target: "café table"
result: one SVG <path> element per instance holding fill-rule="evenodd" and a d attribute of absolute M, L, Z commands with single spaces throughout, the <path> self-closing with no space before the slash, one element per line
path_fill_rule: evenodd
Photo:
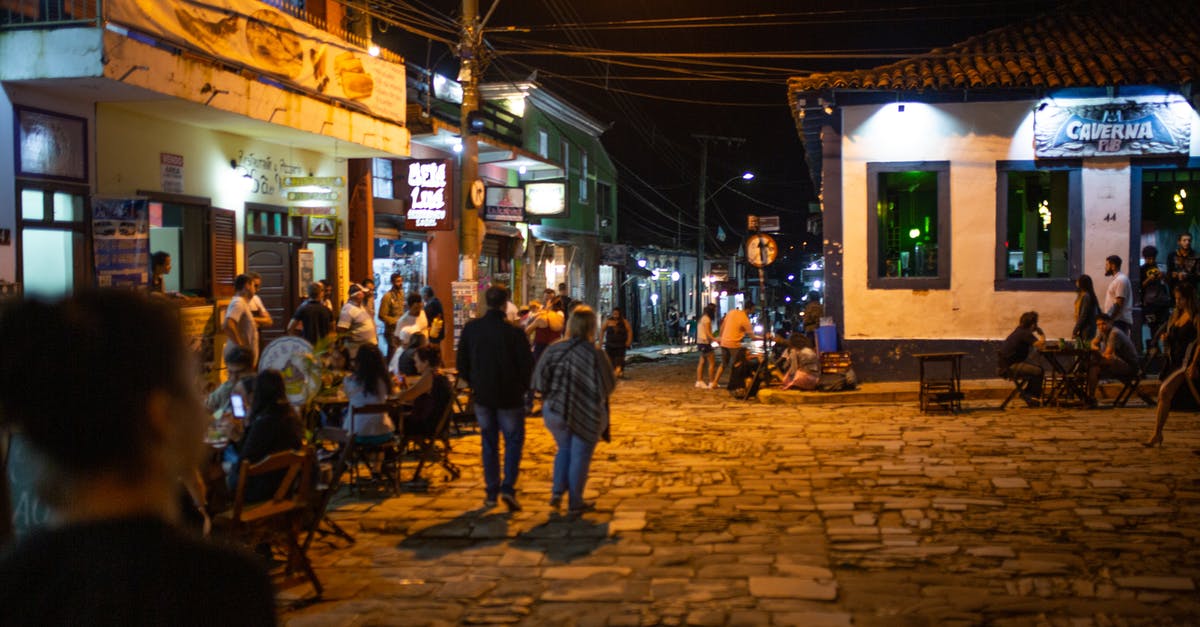
<path fill-rule="evenodd" d="M 1049 368 L 1046 384 L 1049 391 L 1046 395 L 1047 404 L 1059 405 L 1082 404 L 1086 402 L 1087 396 L 1086 386 L 1089 357 L 1092 352 L 1090 348 L 1080 348 L 1075 345 L 1050 342 L 1039 351 Z"/>
<path fill-rule="evenodd" d="M 935 404 L 951 412 L 960 411 L 964 396 L 961 386 L 961 362 L 966 352 L 940 352 L 938 353 L 913 353 L 919 363 L 919 378 L 920 382 L 919 397 L 921 412 L 928 412 Z M 935 365 L 941 363 L 941 368 Z"/>

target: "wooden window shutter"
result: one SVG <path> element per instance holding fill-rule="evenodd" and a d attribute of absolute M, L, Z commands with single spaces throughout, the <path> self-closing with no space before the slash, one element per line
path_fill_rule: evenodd
<path fill-rule="evenodd" d="M 231 297 L 235 294 L 234 283 L 237 274 L 236 265 L 236 213 L 231 210 L 212 208 L 209 215 L 210 263 L 210 274 L 212 282 L 212 293 L 214 300 Z"/>

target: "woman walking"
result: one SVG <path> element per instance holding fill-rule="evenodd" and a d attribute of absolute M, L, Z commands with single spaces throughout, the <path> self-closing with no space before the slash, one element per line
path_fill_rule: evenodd
<path fill-rule="evenodd" d="M 621 308 L 614 307 L 609 318 L 605 323 L 603 330 L 603 338 L 604 350 L 614 370 L 614 375 L 618 378 L 622 378 L 626 352 L 631 345 L 632 339 L 632 330 L 628 320 L 624 318 Z"/>
<path fill-rule="evenodd" d="M 1071 336 L 1089 344 L 1096 333 L 1097 329 L 1096 317 L 1099 311 L 1097 298 L 1094 289 L 1092 278 L 1086 274 L 1081 274 L 1076 281 L 1075 318 L 1076 322 Z"/>
<path fill-rule="evenodd" d="M 567 338 L 548 347 L 534 370 L 532 387 L 543 395 L 543 414 L 545 425 L 555 439 L 558 449 L 554 460 L 551 505 L 557 509 L 565 492 L 568 496 L 569 513 L 576 516 L 595 507 L 583 500 L 592 455 L 599 440 L 609 441 L 609 396 L 616 385 L 607 356 L 593 345 L 598 316 L 589 306 L 581 305 L 573 310 L 566 325 Z"/>
<path fill-rule="evenodd" d="M 696 341 L 699 357 L 697 368 L 695 388 L 708 389 L 712 386 L 707 382 L 715 379 L 715 357 L 713 346 L 715 338 L 712 331 L 713 323 L 716 313 L 716 304 L 710 303 L 705 306 L 697 327 Z M 707 366 L 707 375 L 704 374 Z"/>

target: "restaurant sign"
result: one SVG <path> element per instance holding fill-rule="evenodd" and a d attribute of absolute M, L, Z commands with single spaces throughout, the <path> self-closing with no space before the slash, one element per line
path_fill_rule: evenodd
<path fill-rule="evenodd" d="M 454 226 L 452 221 L 450 178 L 448 174 L 451 163 L 447 160 L 407 160 L 403 164 L 405 178 L 397 180 L 397 196 L 403 199 L 406 206 L 405 221 L 405 229 L 418 231 L 441 230 L 453 230 Z"/>
<path fill-rule="evenodd" d="M 1064 102 L 1060 100 L 1046 100 L 1039 104 L 1034 114 L 1035 156 L 1040 157 L 1076 157 L 1189 154 L 1193 112 L 1188 102 L 1178 95 L 1114 99 L 1093 99 Z"/>

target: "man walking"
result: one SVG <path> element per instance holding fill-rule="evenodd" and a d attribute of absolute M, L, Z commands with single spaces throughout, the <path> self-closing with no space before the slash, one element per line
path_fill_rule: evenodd
<path fill-rule="evenodd" d="M 1112 325 L 1124 331 L 1127 336 L 1132 330 L 1132 289 L 1130 281 L 1126 275 L 1121 272 L 1122 260 L 1120 256 L 1112 255 L 1106 258 L 1105 275 L 1114 277 L 1106 291 L 1104 311 L 1110 317 Z"/>
<path fill-rule="evenodd" d="M 366 291 L 358 284 L 352 284 L 349 289 L 349 299 L 342 308 L 337 325 L 338 333 L 345 335 L 345 345 L 352 359 L 356 357 L 359 347 L 365 344 L 377 344 L 376 328 L 373 317 L 366 310 L 363 306 Z"/>
<path fill-rule="evenodd" d="M 524 333 L 506 320 L 505 308 L 508 300 L 507 290 L 491 286 L 484 295 L 488 310 L 483 317 L 468 322 L 461 332 L 457 354 L 457 365 L 460 377 L 467 381 L 473 390 L 476 415 L 480 426 L 482 441 L 482 459 L 485 483 L 485 508 L 494 507 L 499 497 L 511 511 L 521 510 L 515 491 L 525 434 L 525 393 L 530 384 L 533 366 L 530 345 Z M 500 474 L 499 437 L 502 432 L 505 442 L 503 479 Z"/>
<path fill-rule="evenodd" d="M 259 353 L 258 326 L 251 310 L 251 303 L 256 296 L 255 282 L 249 274 L 240 274 L 235 279 L 234 283 L 236 294 L 227 307 L 222 326 L 228 338 L 224 351 L 227 357 L 234 347 L 239 346 L 251 352 L 253 357 L 251 364 L 256 365 Z"/>

